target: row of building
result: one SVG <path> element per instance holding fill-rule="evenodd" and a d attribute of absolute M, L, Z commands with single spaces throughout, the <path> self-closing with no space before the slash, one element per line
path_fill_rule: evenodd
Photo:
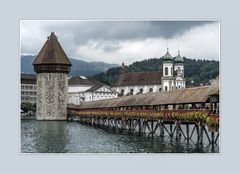
<path fill-rule="evenodd" d="M 113 91 L 109 86 L 103 83 L 93 79 L 84 77 L 85 76 L 77 76 L 73 77 L 68 78 L 68 102 L 71 103 L 79 105 L 82 102 L 94 101 L 97 100 L 113 98 L 117 97 L 117 92 Z M 35 74 L 31 74 L 21 73 L 21 102 L 25 102 L 36 103 L 37 99 L 37 75 Z"/>

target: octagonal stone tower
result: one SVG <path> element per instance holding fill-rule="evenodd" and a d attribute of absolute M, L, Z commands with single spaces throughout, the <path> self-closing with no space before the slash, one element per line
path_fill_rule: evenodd
<path fill-rule="evenodd" d="M 70 72 L 71 63 L 60 44 L 57 39 L 57 36 L 52 32 L 48 38 L 44 45 L 35 59 L 33 63 L 34 67 L 34 70 L 37 74 L 37 103 L 36 120 L 67 120 L 67 113 L 68 91 L 68 78 L 67 74 Z"/>

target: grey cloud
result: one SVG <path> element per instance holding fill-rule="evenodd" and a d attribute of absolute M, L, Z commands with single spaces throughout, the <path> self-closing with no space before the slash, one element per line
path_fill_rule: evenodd
<path fill-rule="evenodd" d="M 49 22 L 43 23 L 43 30 L 50 32 L 51 31 L 57 31 L 62 34 L 70 32 L 75 36 L 72 39 L 73 43 L 78 45 L 86 43 L 89 40 L 127 40 L 160 37 L 167 39 L 171 38 L 178 34 L 181 34 L 193 27 L 203 25 L 211 22 L 205 21 L 207 22 L 199 21 L 154 21 L 150 22 L 138 21 L 137 22 L 131 21 L 93 21 L 89 22 L 85 21 L 65 21 L 61 22 L 53 22 L 51 25 Z"/>
<path fill-rule="evenodd" d="M 103 61 L 115 63 L 122 63 L 117 61 L 124 58 L 129 59 L 128 63 L 138 60 L 154 56 L 158 56 L 164 54 L 168 42 L 171 49 L 176 51 L 177 45 L 181 47 L 186 55 L 186 56 L 197 57 L 195 58 L 204 56 L 209 57 L 218 57 L 219 34 L 217 34 L 218 30 L 218 22 L 204 21 L 123 21 L 24 21 L 21 26 L 23 32 L 21 34 L 21 49 L 22 53 L 28 53 L 37 54 L 45 41 L 50 32 L 54 31 L 59 38 L 60 42 L 68 56 L 93 61 L 100 59 Z M 206 38 L 210 39 L 206 43 Z"/>

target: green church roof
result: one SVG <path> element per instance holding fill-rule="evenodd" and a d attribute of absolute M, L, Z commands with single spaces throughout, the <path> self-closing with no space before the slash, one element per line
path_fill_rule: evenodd
<path fill-rule="evenodd" d="M 167 53 L 162 57 L 164 61 L 173 61 L 173 57 L 171 55 L 168 50 L 168 47 L 167 49 Z"/>
<path fill-rule="evenodd" d="M 184 62 L 183 57 L 180 56 L 180 51 L 178 51 L 178 54 L 174 61 L 176 62 L 174 63 L 183 63 Z"/>

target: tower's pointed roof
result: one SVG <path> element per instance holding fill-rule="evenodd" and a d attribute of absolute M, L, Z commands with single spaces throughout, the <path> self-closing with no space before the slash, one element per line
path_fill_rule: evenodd
<path fill-rule="evenodd" d="M 162 57 L 164 61 L 173 61 L 173 58 L 169 52 L 168 47 L 167 50 L 166 54 Z"/>
<path fill-rule="evenodd" d="M 50 36 L 48 38 L 44 45 L 37 56 L 36 57 L 33 63 L 34 66 L 39 65 L 66 65 L 71 66 L 71 63 L 64 51 L 59 42 L 58 41 L 57 36 L 56 36 L 53 31 Z"/>
<path fill-rule="evenodd" d="M 176 62 L 174 63 L 183 63 L 184 61 L 182 57 L 180 55 L 180 51 L 178 51 L 178 55 L 176 57 L 174 61 Z"/>

